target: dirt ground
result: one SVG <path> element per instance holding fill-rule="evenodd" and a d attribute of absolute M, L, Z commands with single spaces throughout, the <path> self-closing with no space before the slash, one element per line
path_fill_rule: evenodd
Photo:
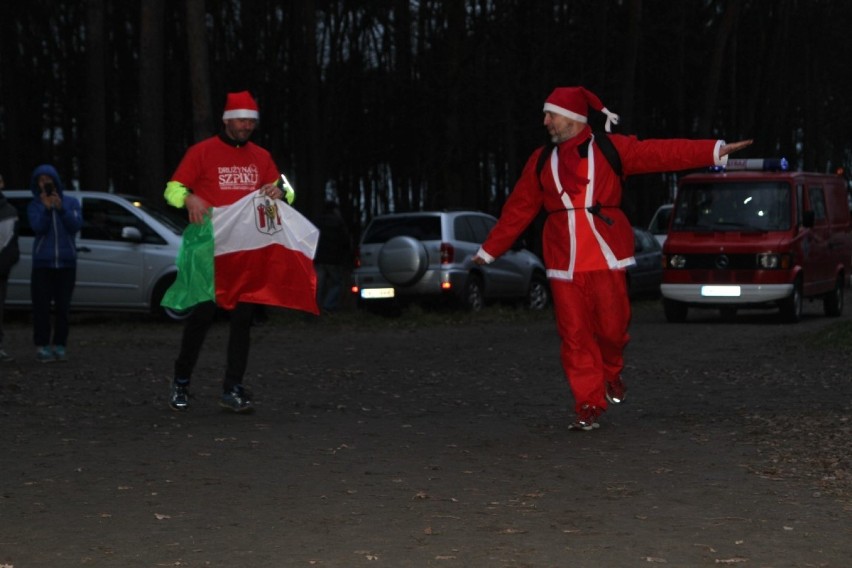
<path fill-rule="evenodd" d="M 170 412 L 165 401 L 181 326 L 130 315 L 76 314 L 66 363 L 36 364 L 26 315 L 8 314 L 6 347 L 18 361 L 0 366 L 0 567 L 449 567 L 624 567 L 641 566 L 848 567 L 852 558 L 852 387 L 849 349 L 831 339 L 852 320 L 823 318 L 818 304 L 808 304 L 801 324 L 783 325 L 770 313 L 743 313 L 734 324 L 721 322 L 716 313 L 694 314 L 685 325 L 667 324 L 656 300 L 636 303 L 625 377 L 629 389 L 626 403 L 605 413 L 601 428 L 591 433 L 569 432 L 571 397 L 558 363 L 558 343 L 551 315 L 497 307 L 475 315 L 407 313 L 393 320 L 353 312 L 314 320 L 278 311 L 265 326 L 256 328 L 246 384 L 254 391 L 258 411 L 249 417 L 223 414 L 217 405 L 226 330 L 224 321 L 211 332 L 194 380 L 192 408 L 185 414 Z"/>

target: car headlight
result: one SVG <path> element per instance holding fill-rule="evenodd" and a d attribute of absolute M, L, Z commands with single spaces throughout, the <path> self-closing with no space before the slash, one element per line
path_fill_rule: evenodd
<path fill-rule="evenodd" d="M 669 256 L 669 267 L 679 269 L 685 268 L 686 264 L 686 259 L 685 255 L 678 254 L 674 254 Z"/>
<path fill-rule="evenodd" d="M 757 267 L 761 269 L 788 269 L 792 264 L 792 258 L 790 254 L 768 253 L 761 253 L 757 255 Z"/>

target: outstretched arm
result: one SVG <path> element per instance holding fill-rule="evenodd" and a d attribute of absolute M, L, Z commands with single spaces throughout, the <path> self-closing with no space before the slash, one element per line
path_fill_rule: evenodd
<path fill-rule="evenodd" d="M 753 140 L 749 139 L 732 143 L 727 143 L 721 146 L 719 150 L 719 155 L 724 156 L 740 150 L 752 144 Z"/>

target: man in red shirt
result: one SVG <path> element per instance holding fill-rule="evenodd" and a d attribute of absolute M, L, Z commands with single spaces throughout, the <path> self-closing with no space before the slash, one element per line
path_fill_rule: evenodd
<path fill-rule="evenodd" d="M 619 157 L 623 176 L 726 164 L 727 155 L 751 144 L 751 140 L 727 144 L 723 141 L 675 139 L 639 141 L 635 136 L 594 134 L 588 124 L 589 108 L 607 115 L 606 131 L 619 117 L 604 107 L 597 96 L 582 87 L 562 87 L 554 90 L 544 103 L 544 121 L 551 143 L 532 154 L 504 207 L 499 221 L 473 259 L 479 265 L 490 263 L 508 249 L 544 206 L 547 215 L 543 235 L 543 252 L 552 294 L 558 330 L 561 338 L 561 361 L 574 397 L 576 417 L 571 429 L 590 430 L 598 427 L 598 417 L 606 410 L 608 402 L 616 404 L 623 401 L 626 390 L 621 376 L 624 349 L 629 339 L 630 306 L 626 286 L 625 269 L 635 263 L 632 227 L 620 207 L 622 187 L 620 180 L 601 148 L 608 140 L 595 140 L 600 136 L 606 136 Z"/>
<path fill-rule="evenodd" d="M 257 191 L 271 198 L 293 200 L 292 190 L 286 191 L 278 187 L 279 172 L 269 152 L 249 140 L 257 125 L 259 117 L 258 106 L 249 92 L 228 93 L 223 118 L 224 128 L 222 133 L 190 146 L 166 187 L 165 196 L 168 203 L 176 207 L 186 207 L 190 222 L 201 224 L 211 208 L 230 205 L 249 193 Z M 242 381 L 247 365 L 250 343 L 250 330 L 255 304 L 239 303 L 230 313 L 226 368 L 220 405 L 229 410 L 240 413 L 253 411 L 250 394 L 243 388 Z M 207 333 L 215 318 L 217 306 L 212 301 L 198 304 L 185 322 L 179 355 L 176 361 L 169 402 L 171 409 L 185 411 L 189 404 L 189 382 Z"/>

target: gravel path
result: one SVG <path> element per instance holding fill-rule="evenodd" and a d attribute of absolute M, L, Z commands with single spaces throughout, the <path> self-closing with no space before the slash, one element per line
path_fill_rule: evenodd
<path fill-rule="evenodd" d="M 569 432 L 571 398 L 558 363 L 558 344 L 551 316 L 496 307 L 476 315 L 407 313 L 397 320 L 352 313 L 316 321 L 276 311 L 267 325 L 256 329 L 247 384 L 255 393 L 258 411 L 250 416 L 223 415 L 216 405 L 226 330 L 224 323 L 212 329 L 193 384 L 193 407 L 181 415 L 166 409 L 167 386 L 181 328 L 136 317 L 77 314 L 74 319 L 68 364 L 39 365 L 30 359 L 28 320 L 19 314 L 7 325 L 7 347 L 19 360 L 0 367 L 0 480 L 0 567 L 106 566 L 321 567 L 590 567 L 652 566 L 847 567 L 852 556 L 852 499 L 849 349 L 835 339 L 852 325 L 848 318 L 827 319 L 810 303 L 800 325 L 783 325 L 770 313 L 748 313 L 727 324 L 711 312 L 692 314 L 685 325 L 666 324 L 657 301 L 636 304 L 628 353 L 628 402 L 604 415 L 601 429 L 590 433 Z"/>

